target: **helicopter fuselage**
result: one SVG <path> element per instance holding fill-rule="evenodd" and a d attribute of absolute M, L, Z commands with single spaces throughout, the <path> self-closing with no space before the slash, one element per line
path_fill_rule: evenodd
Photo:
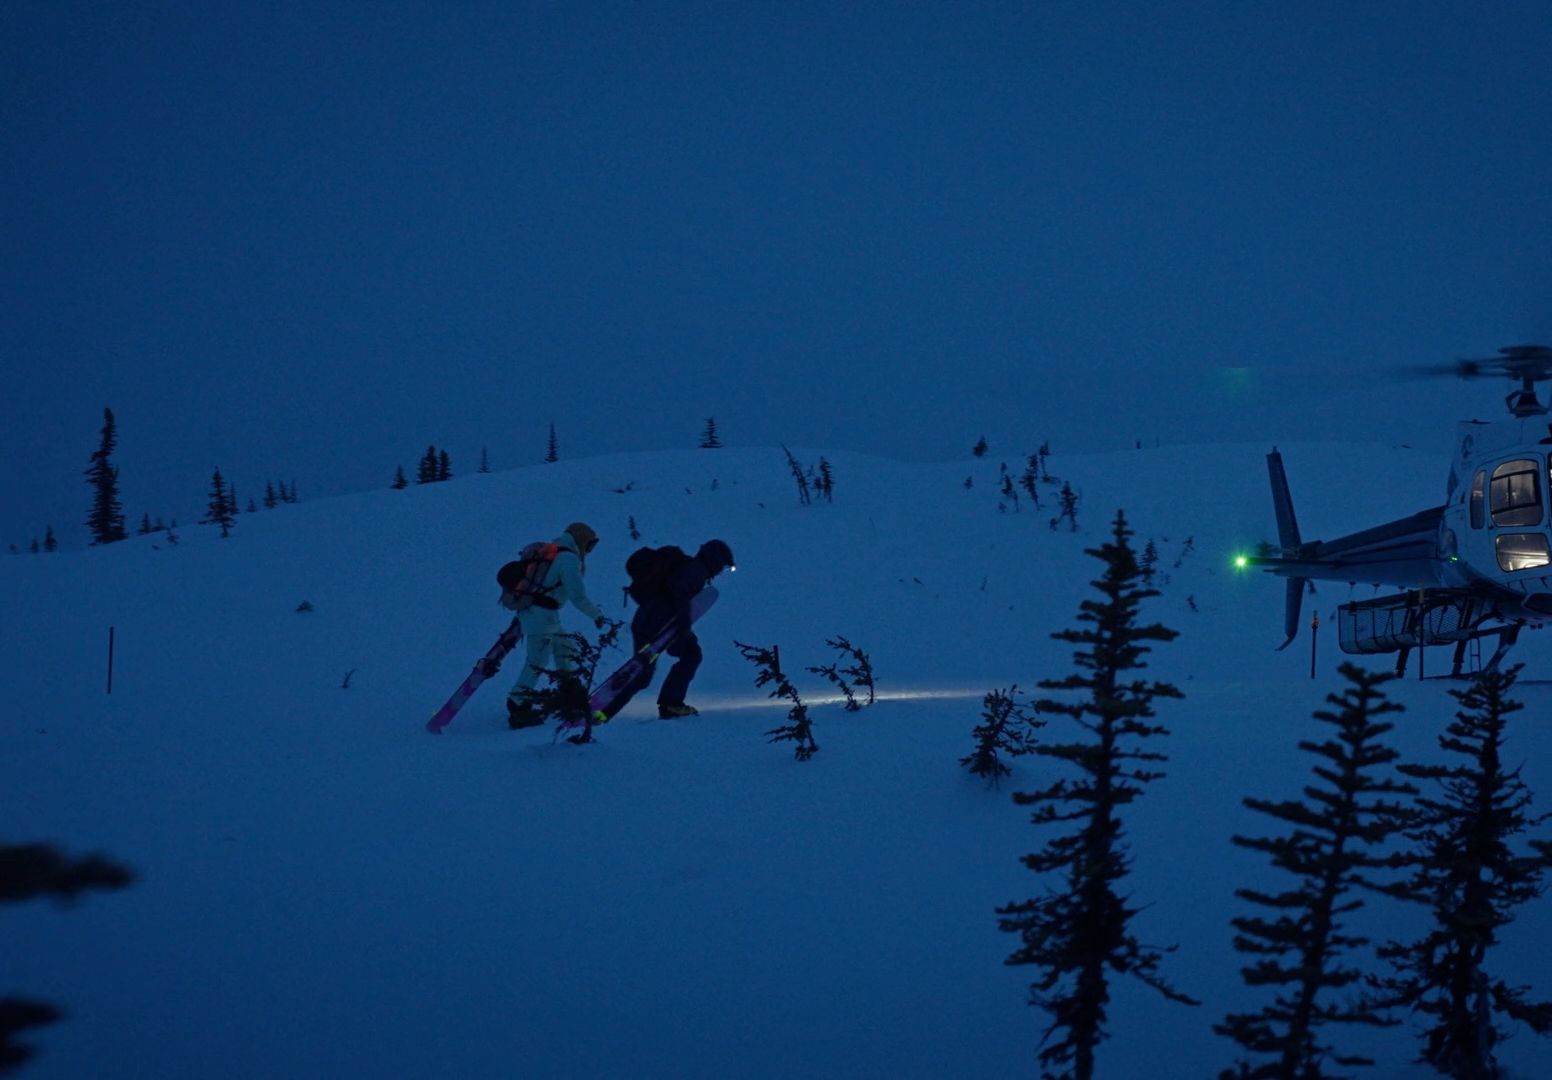
<path fill-rule="evenodd" d="M 1492 422 L 1467 421 L 1458 425 L 1457 449 L 1450 471 L 1436 539 L 1435 577 L 1440 585 L 1490 594 L 1502 604 L 1503 616 L 1538 623 L 1552 620 L 1552 523 L 1548 523 L 1552 499 L 1552 428 L 1545 415 Z"/>

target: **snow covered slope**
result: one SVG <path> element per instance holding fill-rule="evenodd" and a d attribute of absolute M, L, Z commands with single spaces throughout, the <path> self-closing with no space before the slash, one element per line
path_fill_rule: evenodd
<path fill-rule="evenodd" d="M 986 690 L 1066 674 L 1071 650 L 1048 635 L 1071 624 L 1100 564 L 1085 554 L 1124 507 L 1141 548 L 1152 539 L 1167 581 L 1146 614 L 1182 632 L 1154 654 L 1152 671 L 1187 694 L 1161 707 L 1171 765 L 1127 818 L 1143 940 L 1180 946 L 1165 973 L 1203 1007 L 1168 1005 L 1142 986 L 1116 985 L 1103 1076 L 1209 1076 L 1236 1056 L 1210 1025 L 1262 999 L 1243 990 L 1229 940 L 1234 888 L 1271 880 L 1263 862 L 1228 843 L 1233 832 L 1276 830 L 1239 807 L 1243 795 L 1296 796 L 1312 760 L 1294 748 L 1337 679 L 1333 610 L 1349 590 L 1322 586 L 1318 680 L 1309 679 L 1309 637 L 1279 654 L 1282 581 L 1230 570 L 1230 555 L 1274 534 L 1261 447 L 1211 447 L 1050 459 L 1050 469 L 1082 494 L 1078 533 L 1051 529 L 1057 487 L 1041 486 L 1042 508 L 998 506 L 998 457 L 922 466 L 825 451 L 836 473 L 834 503 L 802 506 L 779 448 L 600 457 L 244 514 L 229 540 L 200 527 L 76 553 L 0 560 L 6 608 L 0 642 L 0 837 L 105 851 L 139 870 L 139 883 L 62 912 L 45 903 L 0 907 L 0 991 L 62 1003 L 68 1018 L 38 1035 L 33 1077 L 997 1077 L 1030 1075 L 1045 1016 L 1024 1003 L 1033 971 L 1002 966 L 1016 941 L 996 929 L 993 907 L 1042 888 L 1017 861 L 1042 839 L 1007 793 L 1045 782 L 1054 764 L 1026 757 L 997 792 L 960 768 Z M 728 540 L 739 563 L 700 630 L 707 657 L 690 695 L 701 717 L 658 722 L 649 692 L 585 748 L 504 726 L 508 666 L 437 740 L 421 727 L 505 624 L 492 575 L 521 545 L 584 519 L 603 536 L 586 578 L 595 601 L 619 617 L 630 517 L 650 544 Z M 1445 462 L 1407 449 L 1283 446 L 1305 536 L 1330 536 L 1440 502 Z M 840 633 L 871 655 L 882 700 L 854 715 L 829 702 L 813 710 L 820 753 L 804 764 L 763 734 L 784 721 L 731 643 L 776 644 L 802 690 L 824 703 L 825 683 L 801 669 L 835 659 L 824 640 Z M 1527 662 L 1513 746 L 1542 809 L 1552 808 L 1552 648 L 1529 632 L 1514 657 Z M 1511 927 L 1493 963 L 1512 979 L 1552 995 L 1552 915 L 1544 902 Z M 1396 683 L 1399 747 L 1425 760 L 1453 707 L 1443 682 Z M 1334 1036 L 1381 1059 L 1374 1077 L 1423 1077 L 1408 1028 Z M 1551 1047 L 1526 1033 L 1503 1048 L 1522 1080 L 1538 1076 Z M 1378 936 L 1408 932 L 1419 914 L 1371 903 Z M 113 692 L 105 693 L 108 627 L 116 639 Z"/>

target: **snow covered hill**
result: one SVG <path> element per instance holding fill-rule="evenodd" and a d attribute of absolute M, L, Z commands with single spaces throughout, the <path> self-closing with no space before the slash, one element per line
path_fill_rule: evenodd
<path fill-rule="evenodd" d="M 1024 757 L 998 792 L 961 768 L 987 690 L 1066 674 L 1071 650 L 1049 636 L 1070 624 L 1100 565 L 1090 556 L 1118 507 L 1159 554 L 1164 593 L 1145 613 L 1182 632 L 1155 652 L 1151 671 L 1187 694 L 1161 706 L 1171 764 L 1127 818 L 1143 940 L 1179 946 L 1165 973 L 1203 1007 L 1169 1005 L 1144 987 L 1117 983 L 1102 1076 L 1203 1077 L 1232 1062 L 1237 1048 L 1210 1030 L 1231 1009 L 1255 1008 L 1229 942 L 1234 888 L 1276 880 L 1228 837 L 1272 827 L 1240 807 L 1242 796 L 1295 797 L 1312 762 L 1294 746 L 1337 681 L 1333 610 L 1349 590 L 1322 586 L 1316 680 L 1307 636 L 1279 654 L 1282 582 L 1231 570 L 1231 555 L 1274 535 L 1262 448 L 1214 446 L 1050 459 L 1050 470 L 1082 494 L 1078 532 L 1050 528 L 1058 486 L 1041 485 L 1041 509 L 999 497 L 999 457 L 924 466 L 824 451 L 836 474 L 834 503 L 802 506 L 780 449 L 730 449 L 593 458 L 244 514 L 228 540 L 203 527 L 74 553 L 0 560 L 6 610 L 0 634 L 0 836 L 107 852 L 138 870 L 139 882 L 63 912 L 46 903 L 0 907 L 0 992 L 57 1001 L 69 1015 L 38 1034 L 30 1077 L 1029 1077 L 1045 1016 L 1024 1003 L 1032 971 L 1001 964 L 1017 943 L 996 929 L 994 907 L 1042 889 L 1017 860 L 1042 840 L 1008 793 L 1044 782 L 1055 764 Z M 586 578 L 595 601 L 620 618 L 630 519 L 648 544 L 728 540 L 739 563 L 700 629 L 707 656 L 690 696 L 702 716 L 659 722 L 646 693 L 588 747 L 505 728 L 502 698 L 515 664 L 482 690 L 439 740 L 421 728 L 510 618 L 495 605 L 494 570 L 523 544 L 586 520 L 603 536 Z M 1438 503 L 1445 462 L 1404 448 L 1283 446 L 1304 534 L 1326 537 Z M 1512 748 L 1542 809 L 1552 808 L 1552 647 L 1532 631 L 1514 653 L 1527 666 Z M 763 734 L 783 721 L 731 643 L 776 644 L 814 709 L 818 755 L 803 764 Z M 1542 901 L 1510 928 L 1492 963 L 1511 980 L 1552 995 L 1552 910 Z M 1414 759 L 1436 760 L 1432 741 L 1453 710 L 1446 683 L 1411 679 L 1391 688 L 1406 707 L 1393 742 Z M 837 633 L 867 651 L 877 673 L 880 702 L 846 714 L 803 667 L 831 663 Z M 1332 1036 L 1381 1060 L 1371 1077 L 1427 1077 L 1408 1026 Z M 1525 1032 L 1502 1052 L 1522 1080 L 1545 1076 L 1552 1047 Z M 1381 938 L 1420 926 L 1418 912 L 1370 903 L 1371 928 Z M 105 693 L 109 627 L 115 644 L 112 694 Z"/>

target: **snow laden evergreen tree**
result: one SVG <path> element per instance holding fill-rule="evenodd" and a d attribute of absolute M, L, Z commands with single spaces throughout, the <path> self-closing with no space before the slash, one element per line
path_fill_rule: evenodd
<path fill-rule="evenodd" d="M 1380 718 L 1403 710 L 1381 688 L 1392 676 L 1345 663 L 1338 669 L 1349 685 L 1342 693 L 1326 696 L 1333 709 L 1316 711 L 1313 718 L 1334 730 L 1325 739 L 1299 741 L 1299 748 L 1317 757 L 1305 801 L 1246 798 L 1243 805 L 1289 826 L 1286 833 L 1271 837 L 1233 836 L 1233 844 L 1268 855 L 1273 866 L 1296 880 L 1280 893 L 1241 888 L 1234 895 L 1269 912 L 1233 918 L 1235 949 L 1254 958 L 1241 974 L 1248 987 L 1272 987 L 1276 996 L 1256 1013 L 1230 1014 L 1213 1030 L 1230 1037 L 1255 1058 L 1220 1073 L 1220 1080 L 1337 1080 L 1330 1068 L 1373 1064 L 1367 1057 L 1340 1053 L 1322 1041 L 1322 1030 L 1336 1024 L 1382 1026 L 1391 1023 L 1376 1000 L 1352 993 L 1363 976 L 1351 958 L 1370 943 L 1347 928 L 1346 917 L 1365 906 L 1358 890 L 1402 895 L 1396 883 L 1379 880 L 1375 873 L 1403 865 L 1405 856 L 1382 851 L 1387 841 L 1408 825 L 1410 811 L 1397 797 L 1415 795 L 1415 787 L 1384 773 L 1399 755 L 1380 740 L 1394 726 Z"/>
<path fill-rule="evenodd" d="M 552 422 L 549 426 L 547 449 L 544 459 L 544 463 L 553 463 L 558 462 L 558 445 L 555 426 Z"/>
<path fill-rule="evenodd" d="M 444 449 L 438 453 L 436 467 L 436 481 L 441 482 L 450 480 L 454 477 L 449 453 Z"/>
<path fill-rule="evenodd" d="M 721 448 L 723 444 L 720 440 L 714 415 L 713 417 L 708 417 L 697 448 L 706 449 Z"/>
<path fill-rule="evenodd" d="M 1004 759 L 1026 755 L 1035 751 L 1034 732 L 1045 723 L 1034 719 L 1018 700 L 1018 689 L 1016 685 L 1004 690 L 995 688 L 983 697 L 982 723 L 973 730 L 972 735 L 976 742 L 976 748 L 959 762 L 973 774 L 984 779 L 989 787 L 996 787 L 1002 777 L 1011 774 L 1011 768 Z"/>
<path fill-rule="evenodd" d="M 403 469 L 401 465 L 396 467 L 395 475 L 390 485 L 392 490 L 404 490 L 409 485 Z M 266 498 L 266 506 L 273 506 L 273 502 L 269 500 L 273 492 L 271 487 L 270 494 Z"/>
<path fill-rule="evenodd" d="M 1432 906 L 1433 928 L 1417 942 L 1390 945 L 1379 952 L 1393 964 L 1395 976 L 1379 981 L 1394 1001 L 1432 1019 L 1423 1035 L 1423 1059 L 1454 1080 L 1491 1080 L 1501 1075 L 1492 1050 L 1506 1033 L 1492 1022 L 1494 1014 L 1525 1023 L 1539 1035 L 1552 1034 L 1552 1002 L 1526 1001 L 1527 988 L 1511 986 L 1486 971 L 1486 952 L 1498 943 L 1497 932 L 1513 920 L 1512 910 L 1542 895 L 1542 878 L 1552 863 L 1552 844 L 1531 840 L 1532 853 L 1515 853 L 1510 842 L 1546 818 L 1527 813 L 1533 798 L 1515 769 L 1507 768 L 1503 760 L 1508 718 L 1524 706 L 1508 697 L 1521 669 L 1518 665 L 1508 670 L 1479 672 L 1469 688 L 1449 690 L 1461 706 L 1438 745 L 1457 759 L 1454 765 L 1402 765 L 1400 772 L 1430 784 L 1431 793 L 1417 799 L 1419 817 L 1407 834 L 1414 841 L 1415 868 L 1407 884 L 1414 896 Z"/>
<path fill-rule="evenodd" d="M 1103 562 L 1103 575 L 1093 583 L 1100 597 L 1082 601 L 1077 618 L 1082 628 L 1059 631 L 1053 638 L 1073 644 L 1075 672 L 1062 679 L 1041 680 L 1040 689 L 1072 695 L 1068 699 L 1040 698 L 1038 712 L 1070 718 L 1081 731 L 1077 741 L 1043 743 L 1034 752 L 1077 769 L 1077 778 L 1058 780 L 1040 791 L 1012 795 L 1017 805 L 1034 807 L 1033 824 L 1067 828 L 1021 862 L 1042 878 L 1042 896 L 997 908 L 1000 929 L 1020 935 L 1023 945 L 1004 962 L 1039 968 L 1030 999 L 1052 1017 L 1038 1057 L 1045 1076 L 1088 1080 L 1095 1075 L 1095 1051 L 1104 1037 L 1112 975 L 1136 978 L 1174 1002 L 1198 1004 L 1166 982 L 1159 970 L 1165 949 L 1142 944 L 1130 929 L 1139 908 L 1121 889 L 1132 864 L 1120 812 L 1163 774 L 1156 770 L 1166 755 L 1143 747 L 1147 741 L 1169 733 L 1153 720 L 1155 699 L 1183 697 L 1174 685 L 1140 677 L 1153 643 L 1174 640 L 1178 632 L 1157 623 L 1143 624 L 1138 616 L 1141 603 L 1160 594 L 1143 586 L 1124 513 L 1117 512 L 1109 542 L 1086 552 Z"/>
<path fill-rule="evenodd" d="M 201 523 L 215 524 L 221 528 L 221 536 L 225 538 L 230 536 L 230 530 L 235 521 L 237 510 L 232 493 L 227 486 L 218 467 L 213 474 L 207 506 L 207 512 Z"/>
<path fill-rule="evenodd" d="M 91 533 L 93 546 L 127 539 L 125 519 L 118 492 L 118 469 L 109 460 L 116 446 L 116 421 L 111 409 L 105 408 L 99 447 L 91 456 L 89 465 L 84 474 L 94 491 L 93 505 L 86 523 Z"/>

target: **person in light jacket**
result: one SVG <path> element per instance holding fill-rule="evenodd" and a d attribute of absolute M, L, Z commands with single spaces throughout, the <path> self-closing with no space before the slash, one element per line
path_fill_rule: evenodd
<path fill-rule="evenodd" d="M 554 609 L 534 603 L 518 614 L 527 648 L 525 664 L 507 699 L 509 725 L 513 730 L 543 724 L 543 717 L 531 704 L 529 694 L 553 659 L 554 668 L 564 673 L 574 672 L 573 643 L 562 626 L 559 610 L 569 603 L 593 621 L 595 627 L 600 629 L 608 623 L 603 613 L 588 597 L 584 583 L 587 555 L 599 544 L 596 532 L 585 523 L 575 522 L 553 541 L 559 549 L 540 588 L 543 595 L 556 603 Z"/>

